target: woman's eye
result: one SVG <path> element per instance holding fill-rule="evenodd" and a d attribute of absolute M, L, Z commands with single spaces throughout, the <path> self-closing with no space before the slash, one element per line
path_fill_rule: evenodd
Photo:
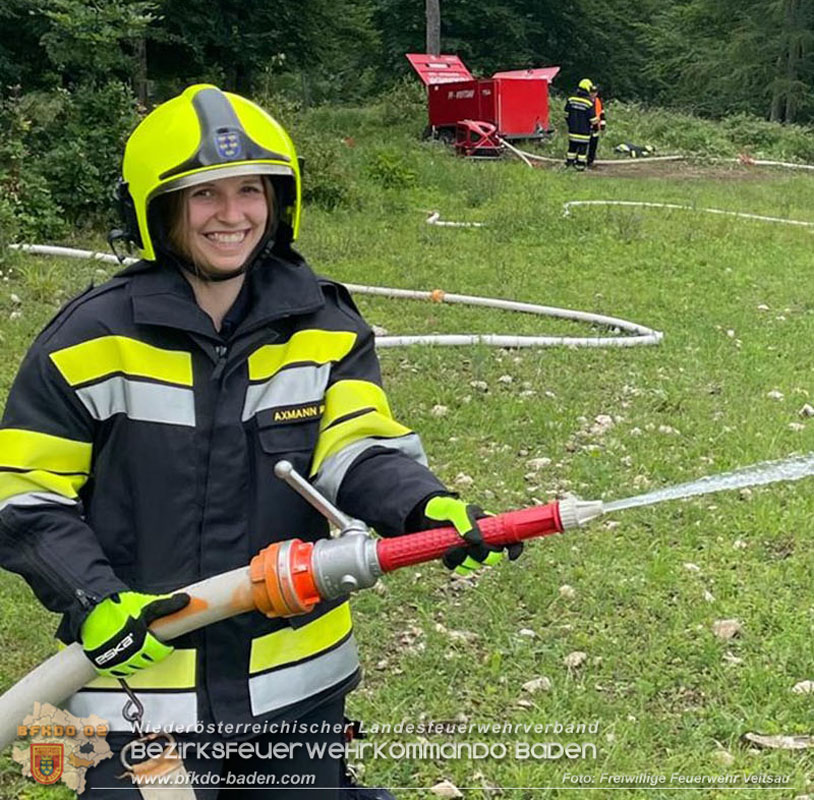
<path fill-rule="evenodd" d="M 242 191 L 245 193 L 258 193 L 262 191 L 261 187 L 254 185 L 248 185 L 243 187 Z"/>
<path fill-rule="evenodd" d="M 212 191 L 209 189 L 200 189 L 193 192 L 192 197 L 199 198 L 208 198 L 212 196 Z"/>

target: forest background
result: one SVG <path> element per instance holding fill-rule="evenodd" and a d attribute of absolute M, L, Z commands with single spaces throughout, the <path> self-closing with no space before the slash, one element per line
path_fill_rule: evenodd
<path fill-rule="evenodd" d="M 296 128 L 294 113 L 305 106 L 368 102 L 392 92 L 401 82 L 419 92 L 403 53 L 424 51 L 429 0 L 303 0 L 273 3 L 248 0 L 4 0 L 0 5 L 0 245 L 21 238 L 54 238 L 110 214 L 110 194 L 123 141 L 143 111 L 193 82 L 211 82 L 255 97 Z M 809 123 L 814 117 L 814 0 L 480 0 L 442 0 L 440 19 L 441 51 L 459 53 L 473 73 L 556 64 L 563 68 L 556 84 L 564 92 L 586 74 L 601 83 L 606 98 L 655 105 L 711 117 L 760 117 L 776 123 Z M 329 205 L 342 200 L 342 186 L 318 186 L 333 161 L 318 131 L 296 131 L 313 166 L 310 200 Z"/>

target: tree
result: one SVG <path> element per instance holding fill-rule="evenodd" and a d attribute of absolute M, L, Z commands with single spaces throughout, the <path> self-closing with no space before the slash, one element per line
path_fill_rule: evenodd
<path fill-rule="evenodd" d="M 793 122 L 798 114 L 802 99 L 806 97 L 812 73 L 810 59 L 812 47 L 812 5 L 810 0 L 780 0 L 774 4 L 774 15 L 779 23 L 776 38 L 777 56 L 775 60 L 774 78 L 770 85 L 772 95 L 769 116 L 772 121 Z"/>
<path fill-rule="evenodd" d="M 92 3 L 85 0 L 49 0 L 49 5 L 41 12 L 50 25 L 39 41 L 50 60 L 62 74 L 65 83 L 96 79 L 104 81 L 114 76 L 129 78 L 134 70 L 139 43 L 146 34 L 148 28 L 156 19 L 153 13 L 157 5 L 150 0 L 96 0 Z"/>
<path fill-rule="evenodd" d="M 441 23 L 440 0 L 426 0 L 426 53 L 436 55 L 441 54 Z"/>
<path fill-rule="evenodd" d="M 36 0 L 1 0 L 0 5 L 0 97 L 11 86 L 20 85 L 26 90 L 50 85 L 58 80 L 58 73 L 48 69 L 48 64 L 42 57 L 40 41 L 48 26 L 47 21 L 38 11 Z"/>
<path fill-rule="evenodd" d="M 811 0 L 680 0 L 658 13 L 643 33 L 648 55 L 646 74 L 654 87 L 656 99 L 665 104 L 678 105 L 704 115 L 719 116 L 740 112 L 759 114 L 776 121 L 793 121 L 803 114 L 810 116 L 814 109 L 814 94 L 810 88 L 814 73 L 812 58 L 812 32 L 814 13 Z"/>
<path fill-rule="evenodd" d="M 270 67 L 305 73 L 329 73 L 350 80 L 378 48 L 378 36 L 372 21 L 372 0 L 301 0 L 297 3 L 271 3 L 263 0 L 164 0 L 161 9 L 163 19 L 160 28 L 148 41 L 148 59 L 151 75 L 168 82 L 167 93 L 174 91 L 181 85 L 204 79 L 239 92 L 251 93 Z"/>

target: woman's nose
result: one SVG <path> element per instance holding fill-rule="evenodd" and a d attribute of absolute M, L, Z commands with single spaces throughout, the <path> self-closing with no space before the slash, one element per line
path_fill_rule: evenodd
<path fill-rule="evenodd" d="M 241 221 L 243 217 L 243 213 L 241 207 L 239 195 L 225 195 L 221 200 L 218 217 L 225 222 L 237 222 Z"/>

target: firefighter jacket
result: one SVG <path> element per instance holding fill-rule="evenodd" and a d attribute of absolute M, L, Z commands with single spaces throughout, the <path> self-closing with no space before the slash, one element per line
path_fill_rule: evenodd
<path fill-rule="evenodd" d="M 600 97 L 597 95 L 594 99 L 594 115 L 595 121 L 592 125 L 592 134 L 596 136 L 606 128 L 606 117 L 603 103 Z"/>
<path fill-rule="evenodd" d="M 160 594 L 247 564 L 253 555 L 271 542 L 293 538 L 314 540 L 328 536 L 327 521 L 273 474 L 274 464 L 284 457 L 348 514 L 365 521 L 385 536 L 404 533 L 407 518 L 429 494 L 448 493 L 428 469 L 418 436 L 393 419 L 383 390 L 372 335 L 343 286 L 316 276 L 292 250 L 287 257 L 267 254 L 248 275 L 249 312 L 225 342 L 195 301 L 189 283 L 176 268 L 143 261 L 70 302 L 35 340 L 13 384 L 0 429 L 0 564 L 25 578 L 46 608 L 63 614 L 60 639 L 75 640 L 87 612 L 101 599 L 123 589 Z M 247 723 L 279 716 L 292 718 L 352 688 L 359 680 L 359 665 L 347 600 L 319 604 L 311 614 L 290 619 L 269 619 L 253 611 L 174 640 L 176 650 L 165 661 L 127 680 L 145 705 L 145 725 L 195 726 L 197 722 Z M 112 730 L 131 730 L 121 714 L 126 698 L 117 682 L 99 677 L 71 699 L 66 707 L 80 718 L 93 712 L 109 722 Z"/>
<path fill-rule="evenodd" d="M 587 91 L 579 88 L 575 95 L 568 98 L 565 107 L 565 113 L 568 129 L 569 138 L 578 141 L 589 141 L 593 125 L 599 122 L 595 115 L 594 104 Z"/>

